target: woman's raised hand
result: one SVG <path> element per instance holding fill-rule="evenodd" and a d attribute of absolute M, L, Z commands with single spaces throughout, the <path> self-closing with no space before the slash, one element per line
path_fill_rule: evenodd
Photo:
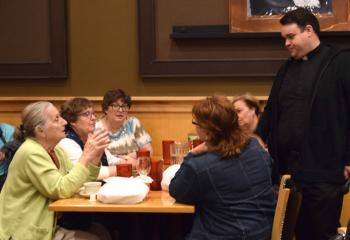
<path fill-rule="evenodd" d="M 103 153 L 105 148 L 107 147 L 110 142 L 108 135 L 108 132 L 105 130 L 98 130 L 93 133 L 89 134 L 88 138 L 84 146 L 84 148 L 82 156 L 79 161 L 85 166 L 89 163 L 91 163 L 95 165 L 99 165 L 100 161 L 100 159 Z"/>

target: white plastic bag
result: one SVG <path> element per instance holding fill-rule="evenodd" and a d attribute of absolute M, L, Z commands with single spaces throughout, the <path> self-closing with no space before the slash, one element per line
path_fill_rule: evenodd
<path fill-rule="evenodd" d="M 147 195 L 149 191 L 149 187 L 145 182 L 140 179 L 135 178 L 115 177 L 110 178 L 106 179 L 106 183 L 102 186 L 97 195 L 97 199 L 102 202 L 105 203 L 128 204 L 135 204 L 141 202 Z"/>
<path fill-rule="evenodd" d="M 180 166 L 180 164 L 176 164 L 169 166 L 163 173 L 161 184 L 161 186 L 162 190 L 169 191 L 169 186 L 172 179 L 175 175 L 178 170 L 179 170 Z"/>

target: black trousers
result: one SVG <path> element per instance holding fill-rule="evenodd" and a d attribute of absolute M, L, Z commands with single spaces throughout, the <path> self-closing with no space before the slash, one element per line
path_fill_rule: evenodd
<path fill-rule="evenodd" d="M 301 193 L 302 197 L 302 200 L 296 225 L 296 239 L 299 240 L 328 240 L 337 233 L 337 229 L 340 225 L 339 221 L 341 212 L 344 194 L 340 191 L 341 185 L 337 184 L 321 183 L 301 183 L 296 182 L 297 188 Z"/>

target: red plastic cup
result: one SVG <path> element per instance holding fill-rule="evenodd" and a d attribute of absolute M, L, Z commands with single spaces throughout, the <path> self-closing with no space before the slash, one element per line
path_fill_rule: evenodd
<path fill-rule="evenodd" d="M 171 144 L 175 142 L 172 140 L 163 140 L 162 143 L 162 149 L 164 164 L 169 165 L 170 165 L 171 162 L 170 147 Z"/>
<path fill-rule="evenodd" d="M 132 175 L 132 164 L 126 163 L 121 163 L 123 164 L 118 164 L 116 165 L 117 171 L 117 176 L 124 177 L 131 177 Z"/>
<path fill-rule="evenodd" d="M 149 150 L 141 149 L 136 152 L 138 158 L 139 157 L 150 157 L 150 151 Z"/>
<path fill-rule="evenodd" d="M 151 168 L 149 176 L 153 179 L 153 181 L 150 185 L 150 189 L 153 190 L 161 190 L 161 185 L 163 170 L 163 161 L 161 160 L 152 160 L 151 163 Z"/>

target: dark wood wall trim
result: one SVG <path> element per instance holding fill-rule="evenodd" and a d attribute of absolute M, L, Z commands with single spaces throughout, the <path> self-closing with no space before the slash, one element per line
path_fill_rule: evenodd
<path fill-rule="evenodd" d="M 173 26 L 172 31 L 170 38 L 181 41 L 187 39 L 232 39 L 241 38 L 245 39 L 254 38 L 280 38 L 280 32 L 229 32 L 229 25 L 203 25 L 199 26 Z M 324 31 L 320 33 L 320 38 L 327 37 L 350 37 L 350 31 Z"/>
<path fill-rule="evenodd" d="M 139 75 L 144 78 L 165 77 L 227 77 L 231 76 L 244 77 L 270 77 L 275 75 L 278 68 L 282 63 L 284 59 L 266 56 L 266 58 L 243 58 L 221 59 L 212 60 L 210 59 L 194 59 L 189 60 L 183 59 L 171 59 L 161 60 L 157 58 L 156 49 L 156 30 L 155 7 L 155 0 L 138 0 L 138 7 L 139 59 Z"/>
<path fill-rule="evenodd" d="M 173 77 L 273 77 L 288 56 L 283 46 L 283 41 L 278 33 L 257 33 L 253 32 L 247 33 L 229 33 L 227 26 L 177 26 L 174 23 L 168 33 L 156 31 L 163 31 L 156 28 L 162 21 L 162 19 L 156 19 L 158 15 L 156 11 L 161 11 L 157 7 L 160 0 L 138 0 L 139 66 L 139 73 L 142 78 Z M 200 45 L 203 52 L 205 53 L 205 47 L 209 47 L 213 48 L 231 44 L 237 46 L 243 44 L 245 50 L 249 51 L 249 54 L 242 53 L 232 54 L 232 58 L 228 53 L 225 57 L 209 58 L 188 58 L 184 57 L 180 59 L 169 54 L 170 57 L 166 58 L 157 56 L 157 50 L 162 49 L 163 46 L 157 43 L 157 36 L 163 36 L 163 41 L 165 35 L 169 37 L 170 44 L 177 50 L 181 52 L 175 56 L 186 56 L 181 51 L 182 49 L 191 50 L 189 46 Z M 324 32 L 321 37 L 323 41 L 334 44 L 340 47 L 349 47 L 348 38 L 350 32 Z M 173 19 L 174 17 L 181 20 L 181 16 L 176 16 L 176 9 L 171 9 L 169 13 Z M 258 48 L 260 52 L 260 56 L 254 53 Z M 203 33 L 203 31 L 215 31 L 212 33 Z M 193 8 L 193 13 L 197 10 Z M 238 47 L 238 51 L 242 52 Z"/>
<path fill-rule="evenodd" d="M 66 0 L 48 0 L 49 32 L 49 60 L 41 62 L 33 61 L 34 62 L 27 61 L 23 61 L 4 63 L 0 63 L 0 79 L 44 79 L 67 78 L 68 74 L 67 63 L 68 62 L 67 57 L 66 22 Z"/>

